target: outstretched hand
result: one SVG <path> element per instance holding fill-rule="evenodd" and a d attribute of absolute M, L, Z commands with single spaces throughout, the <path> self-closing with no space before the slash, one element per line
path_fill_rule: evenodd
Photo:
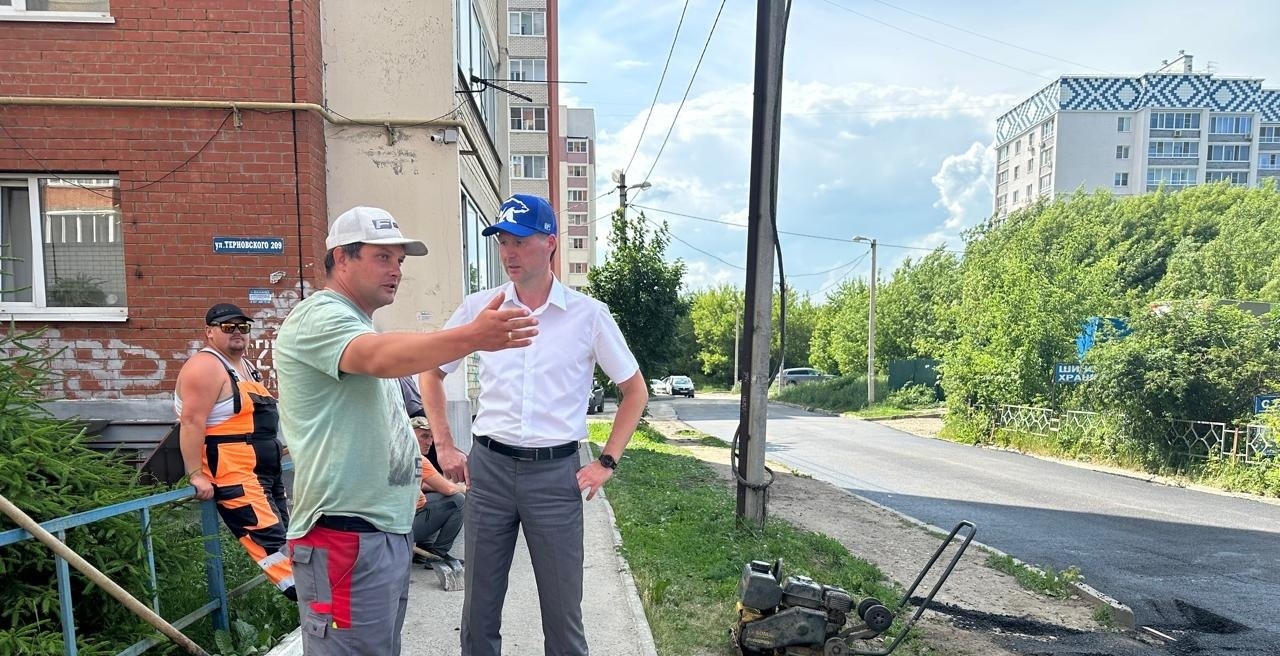
<path fill-rule="evenodd" d="M 500 309 L 505 300 L 505 294 L 497 293 L 472 322 L 479 344 L 478 350 L 489 351 L 526 347 L 532 344 L 532 339 L 537 333 L 538 318 L 529 316 L 529 310 L 522 308 Z"/>

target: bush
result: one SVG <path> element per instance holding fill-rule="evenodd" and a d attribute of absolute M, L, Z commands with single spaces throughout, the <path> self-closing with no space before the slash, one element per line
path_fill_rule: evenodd
<path fill-rule="evenodd" d="M 780 401 L 793 403 L 808 407 L 820 408 L 834 412 L 856 411 L 867 407 L 867 386 L 865 377 L 843 376 L 838 378 L 810 383 L 791 385 L 775 392 L 773 398 Z M 877 398 L 883 398 L 887 392 L 887 379 L 878 378 L 876 384 Z"/>
<path fill-rule="evenodd" d="M 903 409 L 913 409 L 931 407 L 937 404 L 938 399 L 935 387 L 914 383 L 907 383 L 902 388 L 889 392 L 883 401 L 888 405 Z"/>

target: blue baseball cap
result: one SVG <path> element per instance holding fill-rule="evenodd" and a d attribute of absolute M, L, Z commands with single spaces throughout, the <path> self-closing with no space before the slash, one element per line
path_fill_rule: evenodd
<path fill-rule="evenodd" d="M 483 230 L 482 235 L 487 237 L 501 231 L 520 237 L 526 237 L 537 233 L 557 235 L 557 226 L 555 212 L 546 200 L 538 196 L 527 194 L 515 194 L 503 203 L 499 210 L 498 221 Z"/>

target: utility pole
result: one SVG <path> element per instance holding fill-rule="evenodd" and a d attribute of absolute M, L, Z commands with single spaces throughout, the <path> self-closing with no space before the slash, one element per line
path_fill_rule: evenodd
<path fill-rule="evenodd" d="M 626 183 L 625 172 L 621 170 L 617 170 L 615 173 L 615 179 L 619 193 L 619 209 L 624 212 L 627 204 L 627 193 L 628 189 Z"/>
<path fill-rule="evenodd" d="M 747 258 L 744 321 L 745 339 L 740 351 L 747 368 L 740 374 L 742 386 L 738 452 L 735 474 L 737 481 L 736 514 L 739 521 L 759 529 L 763 527 L 766 515 L 765 474 L 764 460 L 767 416 L 774 244 L 773 229 L 776 207 L 781 113 L 780 109 L 786 13 L 786 0 L 757 0 L 756 38 Z"/>
<path fill-rule="evenodd" d="M 739 362 L 740 340 L 742 312 L 735 312 L 735 328 L 734 351 L 734 358 L 733 381 L 736 386 L 739 376 Z"/>
<path fill-rule="evenodd" d="M 877 243 L 875 239 L 870 239 L 871 257 L 871 271 L 869 288 L 868 339 L 867 382 L 867 406 L 875 403 L 875 335 L 876 329 L 875 318 L 877 275 Z"/>
<path fill-rule="evenodd" d="M 868 243 L 870 247 L 871 271 L 869 286 L 869 292 L 867 364 L 867 406 L 872 405 L 875 401 L 875 300 L 877 280 L 877 239 L 858 236 L 853 236 L 852 241 L 857 242 Z"/>

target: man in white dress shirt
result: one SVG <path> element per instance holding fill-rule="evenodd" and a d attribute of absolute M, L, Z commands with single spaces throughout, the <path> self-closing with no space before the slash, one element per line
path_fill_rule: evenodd
<path fill-rule="evenodd" d="M 476 447 L 467 456 L 456 448 L 445 414 L 444 376 L 459 367 L 460 359 L 420 376 L 425 409 L 435 432 L 436 454 L 446 476 L 469 485 L 465 540 L 466 581 L 461 636 L 463 656 L 499 656 L 501 652 L 501 614 L 518 530 L 523 526 L 538 588 L 546 655 L 584 656 L 588 653 L 581 613 L 583 582 L 583 491 L 589 501 L 611 476 L 647 404 L 647 385 L 607 305 L 564 286 L 552 273 L 551 262 L 558 244 L 555 213 L 543 198 L 517 193 L 502 205 L 498 221 L 483 231 L 483 236 L 497 235 L 500 259 L 511 282 L 494 289 L 469 295 L 445 326 L 466 324 L 498 294 L 505 298 L 502 308 L 525 308 L 539 320 L 539 335 L 527 349 L 479 353 L 479 410 L 472 427 Z M 623 396 L 608 440 L 599 459 L 580 469 L 577 455 L 581 441 L 587 438 L 586 412 L 596 364 L 617 384 Z"/>

